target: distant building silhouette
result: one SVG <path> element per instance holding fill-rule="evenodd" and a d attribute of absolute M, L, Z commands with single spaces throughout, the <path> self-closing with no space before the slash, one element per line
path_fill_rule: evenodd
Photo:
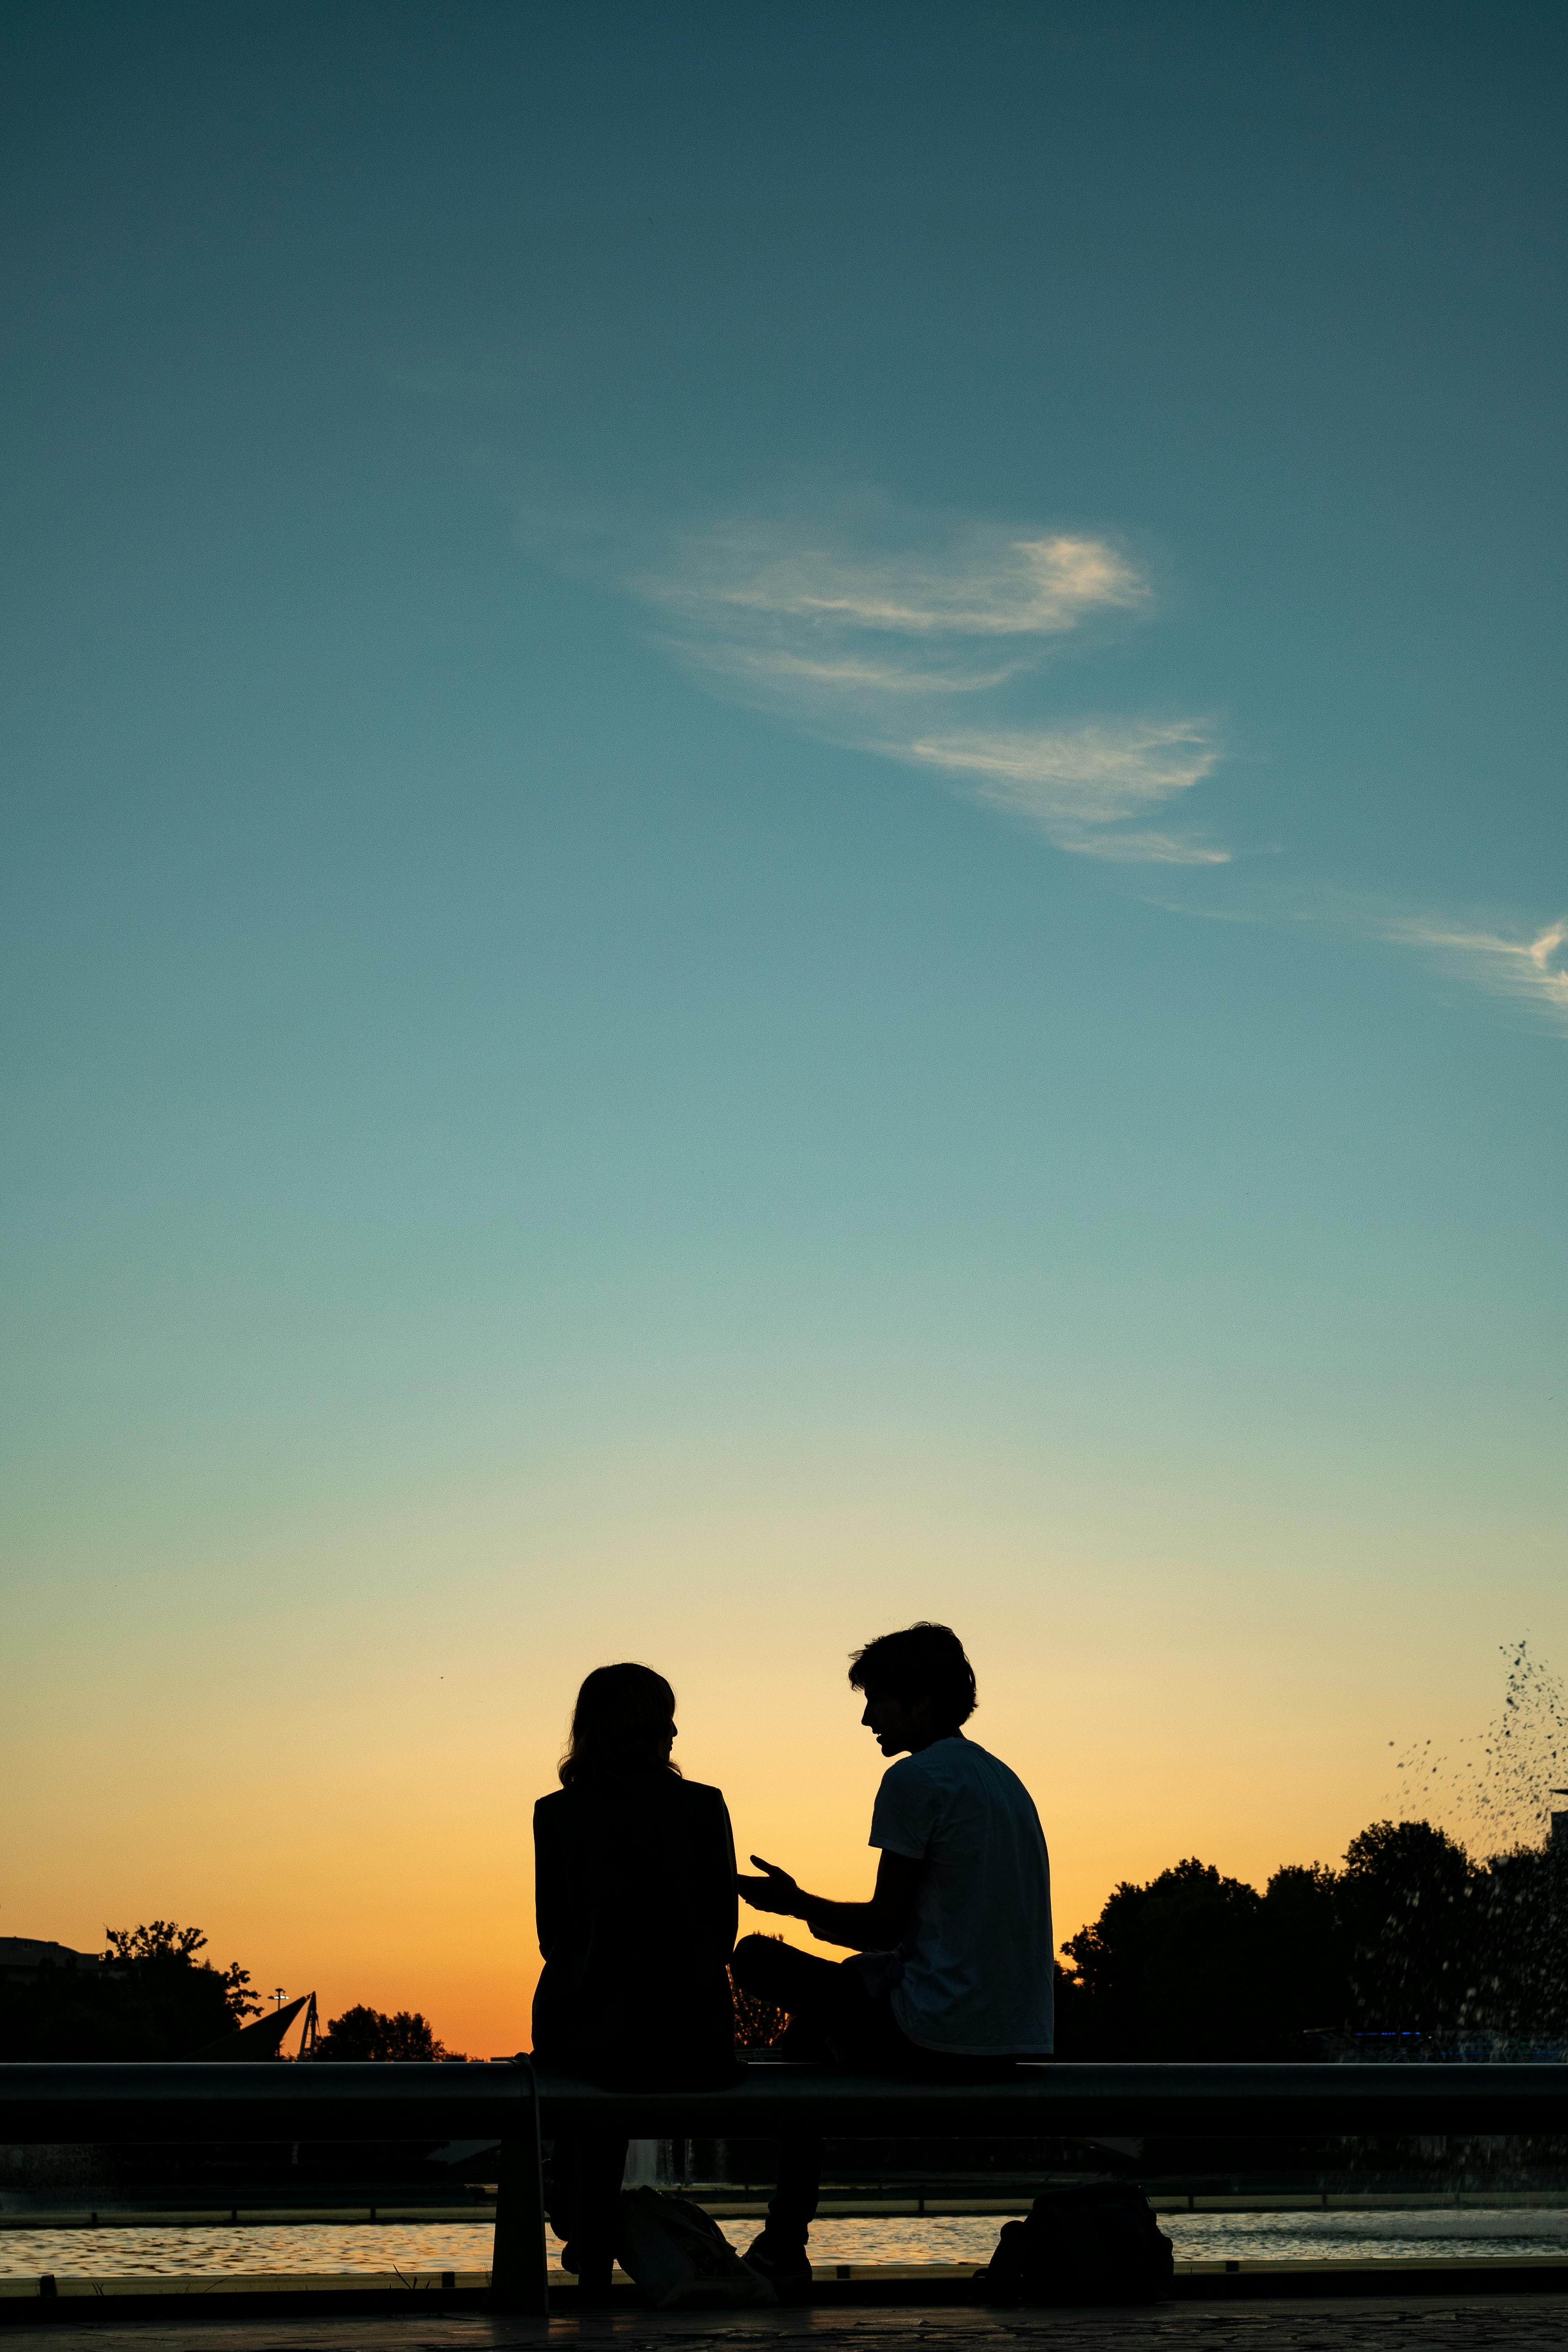
<path fill-rule="evenodd" d="M 105 1965 L 100 1953 L 84 1954 L 56 1941 L 19 1937 L 0 1937 L 0 1969 L 10 1978 L 35 1976 L 43 1969 L 99 1971 Z"/>

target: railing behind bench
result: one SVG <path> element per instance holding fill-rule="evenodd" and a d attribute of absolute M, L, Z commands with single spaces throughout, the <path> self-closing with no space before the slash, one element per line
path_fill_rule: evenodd
<path fill-rule="evenodd" d="M 111 2144 L 200 2141 L 251 2144 L 301 2140 L 439 2142 L 453 2138 L 498 2144 L 500 2189 L 491 2275 L 494 2295 L 501 2309 L 541 2314 L 547 2309 L 545 2231 L 537 2093 L 532 2066 L 526 2061 L 455 2064 L 420 2063 L 0 2064 L 0 2143 Z"/>
<path fill-rule="evenodd" d="M 784 2065 L 752 2065 L 742 2083 L 727 2092 L 610 2092 L 541 2072 L 521 2061 L 483 2063 L 0 2065 L 0 2143 L 271 2142 L 289 2140 L 493 2140 L 500 2152 L 492 2286 L 500 2308 L 541 2315 L 548 2309 L 541 2137 L 580 2128 L 637 2137 L 751 2137 L 794 2132 L 856 2138 L 905 2136 L 1022 2137 L 1167 2134 L 1505 2134 L 1568 2132 L 1568 2067 L 1551 2064 L 1043 2064 L 1019 2067 L 1014 2080 L 976 2086 L 898 2083 Z"/>

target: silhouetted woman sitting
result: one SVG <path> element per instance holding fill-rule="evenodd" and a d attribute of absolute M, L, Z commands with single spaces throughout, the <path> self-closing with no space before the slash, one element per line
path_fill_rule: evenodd
<path fill-rule="evenodd" d="M 533 2007 L 534 2054 L 548 2068 L 611 2088 L 720 2087 L 737 2079 L 732 2003 L 727 1968 L 737 1928 L 736 1868 L 730 1819 L 720 1790 L 683 1780 L 669 1754 L 676 1734 L 674 1691 L 646 1665 L 622 1664 L 595 1669 L 579 1691 L 559 1791 L 542 1798 L 535 1806 L 536 1916 L 544 1963 Z M 549 2214 L 583 2288 L 597 2293 L 609 2287 L 616 2207 L 626 2156 L 626 2139 L 584 2133 L 555 2140 Z"/>

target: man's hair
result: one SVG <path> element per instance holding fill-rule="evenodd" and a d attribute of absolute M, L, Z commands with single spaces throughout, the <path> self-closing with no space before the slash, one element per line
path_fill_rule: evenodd
<path fill-rule="evenodd" d="M 957 1635 L 947 1626 L 925 1621 L 874 1640 L 853 1655 L 848 1675 L 850 1685 L 868 1696 L 886 1696 L 908 1704 L 928 1696 L 938 1721 L 944 1725 L 961 1725 L 973 1713 L 977 1701 L 975 1675 Z"/>

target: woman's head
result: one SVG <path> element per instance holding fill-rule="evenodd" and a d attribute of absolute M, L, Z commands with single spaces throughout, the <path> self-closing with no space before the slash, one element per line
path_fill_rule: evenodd
<path fill-rule="evenodd" d="M 661 1769 L 679 1774 L 668 1751 L 676 1735 L 674 1693 L 667 1680 L 645 1665 L 625 1663 L 595 1668 L 583 1682 L 574 1707 L 566 1753 L 558 1770 L 563 1786 L 648 1769 Z"/>

